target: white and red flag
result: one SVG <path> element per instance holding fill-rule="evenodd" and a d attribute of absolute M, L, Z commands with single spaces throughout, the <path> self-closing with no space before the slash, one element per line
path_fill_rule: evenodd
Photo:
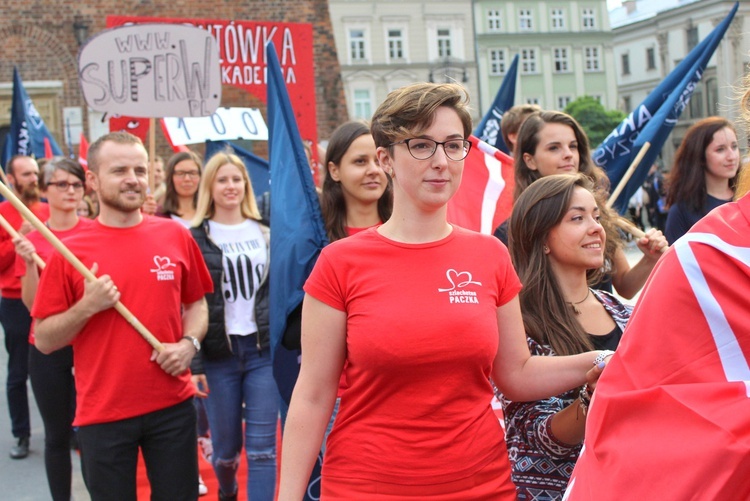
<path fill-rule="evenodd" d="M 653 499 L 688 500 L 750 499 L 750 271 L 750 196 L 719 207 L 698 223 L 665 254 L 654 269 L 636 306 L 617 352 L 605 370 L 597 387 L 588 417 L 584 448 L 573 473 L 565 498 L 572 501 L 591 500 Z"/>
<path fill-rule="evenodd" d="M 448 221 L 462 227 L 490 235 L 496 227 L 510 217 L 513 203 L 513 158 L 472 135 L 468 138 L 472 145 L 469 154 L 465 160 L 461 186 L 448 204 Z"/>

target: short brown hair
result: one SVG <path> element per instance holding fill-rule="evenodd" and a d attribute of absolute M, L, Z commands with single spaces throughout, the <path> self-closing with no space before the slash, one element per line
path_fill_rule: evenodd
<path fill-rule="evenodd" d="M 515 148 L 515 144 L 512 148 L 509 135 L 518 133 L 524 121 L 533 113 L 543 111 L 541 107 L 535 104 L 524 104 L 514 106 L 504 112 L 500 123 L 501 133 L 504 142 L 511 153 Z"/>
<path fill-rule="evenodd" d="M 100 137 L 90 145 L 87 154 L 88 169 L 94 172 L 98 172 L 99 164 L 99 153 L 104 143 L 109 141 L 119 144 L 130 144 L 139 145 L 145 149 L 141 140 L 141 139 L 134 135 L 124 131 L 114 131 Z"/>
<path fill-rule="evenodd" d="M 469 99 L 467 91 L 459 84 L 416 83 L 391 91 L 372 117 L 371 131 L 377 147 L 389 147 L 392 143 L 416 133 L 420 133 L 431 126 L 435 118 L 435 111 L 442 106 L 448 107 L 456 111 L 462 123 L 464 131 L 464 138 L 468 138 L 472 131 L 472 122 L 468 105 Z"/>

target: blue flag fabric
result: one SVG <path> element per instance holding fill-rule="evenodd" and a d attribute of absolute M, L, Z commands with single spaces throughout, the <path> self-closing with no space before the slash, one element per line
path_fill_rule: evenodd
<path fill-rule="evenodd" d="M 500 132 L 500 124 L 503 114 L 514 105 L 517 76 L 517 69 L 519 56 L 516 54 L 502 82 L 492 106 L 474 130 L 473 135 L 481 139 L 495 148 L 509 154 L 509 149 L 505 143 Z"/>
<path fill-rule="evenodd" d="M 34 106 L 23 85 L 17 68 L 14 67 L 12 107 L 10 129 L 5 150 L 3 153 L 2 164 L 5 168 L 9 159 L 15 155 L 23 155 L 45 158 L 45 150 L 44 139 L 47 138 L 52 149 L 53 155 L 63 155 L 62 151 L 47 128 L 42 118 Z"/>
<path fill-rule="evenodd" d="M 688 54 L 662 82 L 627 118 L 623 120 L 595 150 L 593 156 L 595 163 L 605 169 L 610 180 L 612 189 L 617 186 L 633 160 L 647 141 L 651 146 L 612 207 L 623 215 L 627 210 L 628 201 L 643 183 L 650 167 L 656 159 L 669 135 L 677 122 L 681 113 L 687 106 L 696 85 L 700 80 L 709 61 L 728 28 L 738 8 L 737 2 L 723 21 L 698 45 Z"/>
<path fill-rule="evenodd" d="M 269 129 L 269 146 L 271 185 L 271 214 L 270 323 L 271 346 L 274 356 L 279 355 L 279 348 L 284 349 L 281 343 L 288 316 L 301 302 L 304 296 L 302 288 L 314 265 L 321 250 L 328 242 L 310 166 L 305 153 L 274 46 L 270 42 L 266 47 L 268 70 L 267 100 Z M 294 383 L 285 379 L 289 375 L 276 373 L 278 386 L 287 403 Z"/>
<path fill-rule="evenodd" d="M 268 80 L 267 85 L 267 99 L 271 188 L 270 203 L 271 207 L 270 292 L 270 337 L 274 376 L 283 400 L 288 405 L 299 371 L 300 350 L 289 350 L 281 344 L 290 314 L 300 305 L 304 297 L 303 286 L 313 267 L 322 249 L 328 242 L 317 194 L 311 171 L 296 122 L 274 45 L 269 42 L 266 46 Z M 305 501 L 319 499 L 321 458 L 319 454 L 306 490 Z M 285 413 L 282 405 L 282 417 L 285 421 Z"/>
<path fill-rule="evenodd" d="M 207 162 L 215 153 L 230 151 L 240 157 L 247 169 L 256 199 L 260 200 L 266 192 L 270 191 L 270 177 L 269 162 L 263 158 L 256 155 L 228 141 L 205 141 L 205 161 Z"/>

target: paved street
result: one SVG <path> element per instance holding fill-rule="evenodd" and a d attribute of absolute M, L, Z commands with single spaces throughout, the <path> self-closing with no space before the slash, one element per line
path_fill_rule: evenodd
<path fill-rule="evenodd" d="M 43 443 L 44 433 L 42 421 L 37 409 L 29 384 L 32 426 L 31 453 L 25 460 L 11 460 L 8 453 L 15 442 L 10 430 L 10 421 L 5 393 L 5 389 L 7 370 L 7 353 L 3 345 L 0 349 L 0 378 L 2 394 L 0 398 L 0 499 L 10 501 L 44 501 L 51 500 L 45 474 L 43 452 Z M 89 501 L 90 499 L 83 483 L 80 471 L 80 462 L 76 453 L 72 451 L 74 472 L 73 485 L 73 501 Z M 4 342 L 4 333 L 0 330 Z"/>

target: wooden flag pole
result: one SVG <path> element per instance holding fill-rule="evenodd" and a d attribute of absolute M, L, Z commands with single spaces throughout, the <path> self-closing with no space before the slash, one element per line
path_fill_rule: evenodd
<path fill-rule="evenodd" d="M 614 224 L 622 230 L 631 234 L 635 239 L 639 239 L 645 236 L 645 232 L 644 232 L 630 221 L 622 216 L 619 216 L 614 219 Z M 668 246 L 660 248 L 660 250 L 663 253 L 670 248 Z"/>
<path fill-rule="evenodd" d="M 3 216 L 0 215 L 0 226 L 10 235 L 12 239 L 17 239 L 20 235 Z M 43 269 L 45 267 L 45 263 L 41 257 L 35 252 L 31 255 L 34 261 L 38 267 Z"/>
<path fill-rule="evenodd" d="M 650 142 L 645 142 L 641 149 L 636 156 L 626 171 L 615 189 L 610 196 L 606 204 L 607 208 L 612 208 L 612 207 L 622 191 L 623 191 L 627 183 L 634 172 L 641 162 L 643 158 L 648 151 L 651 145 Z"/>
<path fill-rule="evenodd" d="M 35 229 L 39 231 L 42 235 L 57 251 L 61 253 L 66 260 L 88 281 L 94 281 L 97 277 L 52 233 L 36 216 L 28 207 L 27 208 L 6 185 L 0 183 L 0 192 L 21 214 Z M 114 306 L 115 310 L 122 315 L 157 352 L 161 352 L 165 349 L 162 344 L 119 300 Z"/>
<path fill-rule="evenodd" d="M 155 118 L 151 117 L 149 120 L 149 166 L 148 179 L 149 189 L 149 193 L 153 195 L 155 190 Z"/>

